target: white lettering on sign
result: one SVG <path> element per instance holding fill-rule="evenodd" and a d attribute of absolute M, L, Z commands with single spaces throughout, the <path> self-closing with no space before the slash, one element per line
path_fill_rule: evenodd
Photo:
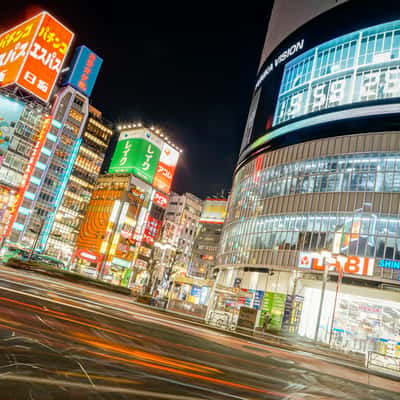
<path fill-rule="evenodd" d="M 308 113 L 328 109 L 334 107 L 357 102 L 375 100 L 387 98 L 400 97 L 400 68 L 394 69 L 386 69 L 379 71 L 375 71 L 359 73 L 355 78 L 356 82 L 355 85 L 351 85 L 352 79 L 351 73 L 346 72 L 346 76 L 344 77 L 327 80 L 301 89 L 301 91 L 292 91 L 290 95 L 282 96 L 279 100 L 274 121 L 274 125 L 278 124 Z"/>
<path fill-rule="evenodd" d="M 282 63 L 299 51 L 303 49 L 304 45 L 304 39 L 302 39 L 291 46 L 287 49 L 282 52 L 275 60 L 266 66 L 263 72 L 258 80 L 256 84 L 255 90 L 257 90 L 266 77 L 277 67 Z"/>
<path fill-rule="evenodd" d="M 328 268 L 338 273 L 342 272 L 346 274 L 369 276 L 373 276 L 374 266 L 374 259 L 370 258 L 354 256 L 331 256 L 327 262 Z M 301 252 L 297 268 L 302 268 L 322 271 L 325 269 L 323 257 L 319 253 Z"/>

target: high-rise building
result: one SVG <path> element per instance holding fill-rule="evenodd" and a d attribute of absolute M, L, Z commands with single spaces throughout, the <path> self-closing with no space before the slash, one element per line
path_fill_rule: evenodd
<path fill-rule="evenodd" d="M 12 136 L 5 150 L 5 162 L 0 172 L 6 180 L 13 181 L 8 191 L 2 193 L 2 199 L 8 198 L 8 210 L 1 219 L 6 220 L 3 237 L 20 245 L 57 256 L 69 261 L 72 254 L 71 245 L 76 236 L 72 230 L 79 221 L 78 215 L 73 215 L 69 222 L 71 230 L 65 229 L 61 224 L 63 220 L 72 216 L 63 212 L 58 212 L 67 186 L 72 186 L 70 176 L 72 171 L 76 171 L 82 164 L 93 163 L 88 169 L 92 173 L 99 174 L 99 157 L 103 157 L 105 152 L 97 142 L 94 150 L 89 150 L 90 142 L 87 136 L 82 136 L 89 112 L 89 98 L 103 60 L 85 46 L 77 47 L 69 67 L 61 71 L 62 65 L 66 58 L 73 36 L 71 32 L 47 12 L 42 12 L 0 35 L 0 51 L 7 63 L 14 63 L 9 69 L 4 69 L 0 75 L 2 91 L 6 94 L 19 98 L 21 103 L 27 105 L 34 105 L 34 112 L 27 106 L 22 113 L 19 125 L 27 127 L 13 129 Z M 29 45 L 32 50 L 27 57 L 16 60 L 8 56 L 18 49 Z M 84 182 L 80 192 L 90 196 L 91 187 Z M 10 107 L 4 108 L 6 118 Z M 44 57 L 51 53 L 53 57 Z"/>
<path fill-rule="evenodd" d="M 9 239 L 29 247 L 37 240 L 37 250 L 43 251 L 48 240 L 50 230 L 55 220 L 55 215 L 58 208 L 78 152 L 81 140 L 81 136 L 88 113 L 88 99 L 72 88 L 68 86 L 59 91 L 52 108 L 51 113 L 52 122 L 41 148 L 40 155 L 33 167 L 33 172 L 27 190 L 24 195 L 25 199 L 17 211 L 17 217 Z M 57 240 L 51 239 L 50 245 L 61 247 L 71 238 L 60 236 Z"/>
<path fill-rule="evenodd" d="M 377 8 L 375 1 L 299 1 L 277 0 L 274 5 L 237 166 L 217 260 L 217 289 L 210 307 L 222 307 L 234 298 L 244 299 L 238 303 L 260 309 L 258 326 L 262 326 L 265 313 L 270 315 L 267 330 L 278 331 L 284 329 L 340 347 L 346 344 L 347 350 L 362 352 L 379 350 L 383 342 L 398 340 L 400 305 L 398 293 L 400 286 L 400 226 L 399 222 L 400 188 L 400 131 L 400 11 L 392 2 L 382 1 Z M 326 270 L 328 275 L 322 311 L 320 315 L 321 282 L 326 276 Z M 225 287 L 230 294 L 223 295 L 220 287 Z"/>
<path fill-rule="evenodd" d="M 3 61 L 0 76 L 0 85 L 3 96 L 1 104 L 2 124 L 6 140 L 1 143 L 3 160 L 0 173 L 3 183 L 2 198 L 9 202 L 2 216 L 2 242 L 7 237 L 8 241 L 31 245 L 36 239 L 35 235 L 44 227 L 39 213 L 33 213 L 35 206 L 38 212 L 47 212 L 36 203 L 44 182 L 44 173 L 55 150 L 56 137 L 51 131 L 56 128 L 56 121 L 50 111 L 50 102 L 54 93 L 54 88 L 60 73 L 74 35 L 54 17 L 43 11 L 1 34 L 0 35 L 0 56 Z M 20 49 L 30 48 L 26 55 Z M 51 192 L 46 194 L 50 199 L 53 195 Z M 15 103 L 11 107 L 10 99 Z M 19 113 L 16 118 L 17 108 Z"/>
<path fill-rule="evenodd" d="M 202 204 L 202 210 L 193 246 L 189 271 L 189 275 L 204 278 L 211 279 L 214 277 L 213 270 L 215 266 L 217 252 L 223 225 L 226 214 L 227 199 L 206 198 Z"/>
<path fill-rule="evenodd" d="M 45 108 L 38 104 L 23 102 L 5 92 L 0 98 L 1 108 L 0 112 L 1 124 L 1 135 L 5 138 L 3 145 L 8 143 L 0 165 L 0 180 L 2 197 L 1 208 L 1 230 L 2 242 L 7 238 L 12 242 L 18 242 L 26 227 L 26 222 L 30 215 L 32 207 L 32 200 L 37 189 L 37 183 L 42 175 L 42 171 L 35 170 L 34 165 L 46 166 L 43 162 L 47 161 L 47 157 L 42 151 L 43 146 L 46 141 L 46 137 L 49 126 L 49 122 Z"/>
<path fill-rule="evenodd" d="M 196 196 L 190 193 L 185 193 L 181 195 L 175 193 L 171 193 L 166 210 L 164 222 L 165 227 L 163 233 L 165 238 L 164 242 L 171 242 L 175 246 L 179 253 L 175 259 L 175 263 L 180 265 L 182 270 L 188 272 L 189 265 L 191 258 L 192 250 L 202 210 L 202 200 Z"/>
<path fill-rule="evenodd" d="M 76 146 L 75 153 L 75 160 L 70 167 L 71 171 L 66 177 L 64 184 L 63 196 L 59 200 L 59 206 L 49 233 L 49 238 L 46 249 L 46 253 L 56 256 L 62 260 L 71 261 L 79 228 L 86 211 L 92 193 L 95 187 L 95 183 L 100 173 L 100 169 L 104 159 L 106 151 L 112 135 L 112 130 L 109 123 L 104 120 L 101 112 L 91 105 L 88 105 L 88 116 L 80 139 Z"/>
<path fill-rule="evenodd" d="M 151 197 L 152 193 L 151 186 L 128 174 L 106 174 L 99 177 L 97 181 L 77 237 L 76 248 L 73 261 L 75 270 L 81 273 L 95 277 L 100 277 L 113 283 L 127 285 L 132 270 L 131 268 L 138 250 L 136 246 L 135 233 L 144 220 L 145 214 L 151 204 Z"/>
<path fill-rule="evenodd" d="M 137 282 L 144 287 L 148 282 L 154 266 L 154 246 L 160 233 L 169 191 L 179 156 L 179 149 L 158 129 L 145 127 L 140 124 L 133 124 L 120 127 L 120 135 L 109 168 L 109 174 L 100 175 L 79 231 L 74 261 L 81 272 L 93 275 L 112 282 L 126 286 L 131 282 Z"/>

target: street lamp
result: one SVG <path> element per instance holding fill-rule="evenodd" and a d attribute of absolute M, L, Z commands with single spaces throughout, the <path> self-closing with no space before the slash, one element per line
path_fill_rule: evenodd
<path fill-rule="evenodd" d="M 42 217 L 38 215 L 37 216 L 40 221 L 39 229 L 37 232 L 32 229 L 30 229 L 32 233 L 37 233 L 37 234 L 33 243 L 31 250 L 29 254 L 28 261 L 31 261 L 32 257 L 37 245 L 37 243 L 41 235 L 44 225 L 45 219 Z"/>
<path fill-rule="evenodd" d="M 340 285 L 342 281 L 344 271 L 343 270 L 343 266 L 347 258 L 345 255 L 339 254 L 336 258 L 340 266 L 339 275 L 338 273 L 337 282 L 335 296 L 333 311 L 329 337 L 329 344 L 331 344 L 332 337 L 334 324 L 336 309 L 338 294 Z"/>
<path fill-rule="evenodd" d="M 321 249 L 320 254 L 322 257 L 322 264 L 324 267 L 323 280 L 320 300 L 317 318 L 317 323 L 315 331 L 314 342 L 317 342 L 322 312 L 322 308 L 324 300 L 329 269 L 329 265 L 326 260 L 329 260 L 331 256 L 332 255 L 330 251 L 326 249 Z"/>

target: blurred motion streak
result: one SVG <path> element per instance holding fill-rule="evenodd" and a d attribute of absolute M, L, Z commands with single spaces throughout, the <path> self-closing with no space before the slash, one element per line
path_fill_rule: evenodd
<path fill-rule="evenodd" d="M 109 355 L 102 353 L 88 351 L 88 353 L 113 360 L 120 361 L 131 364 L 140 365 L 153 369 L 157 369 L 176 374 L 182 375 L 188 377 L 206 381 L 226 386 L 229 386 L 242 389 L 249 390 L 253 392 L 264 393 L 276 396 L 276 397 L 283 398 L 287 396 L 282 393 L 271 391 L 266 390 L 224 380 L 201 375 L 185 371 L 177 370 L 172 368 L 154 365 L 149 363 L 137 360 L 132 360 L 114 356 Z"/>

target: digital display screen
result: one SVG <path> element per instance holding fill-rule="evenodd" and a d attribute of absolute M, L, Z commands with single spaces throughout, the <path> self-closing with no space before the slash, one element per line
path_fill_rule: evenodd
<path fill-rule="evenodd" d="M 301 27 L 285 39 L 264 62 L 257 77 L 253 99 L 251 105 L 242 143 L 240 161 L 259 148 L 268 146 L 272 148 L 319 137 L 314 133 L 309 135 L 312 129 L 318 129 L 325 124 L 341 121 L 345 122 L 351 119 L 400 113 L 400 9 L 394 7 L 392 2 L 373 9 L 373 14 L 367 6 L 360 7 L 360 1 L 351 1 L 336 7 L 319 16 Z"/>

